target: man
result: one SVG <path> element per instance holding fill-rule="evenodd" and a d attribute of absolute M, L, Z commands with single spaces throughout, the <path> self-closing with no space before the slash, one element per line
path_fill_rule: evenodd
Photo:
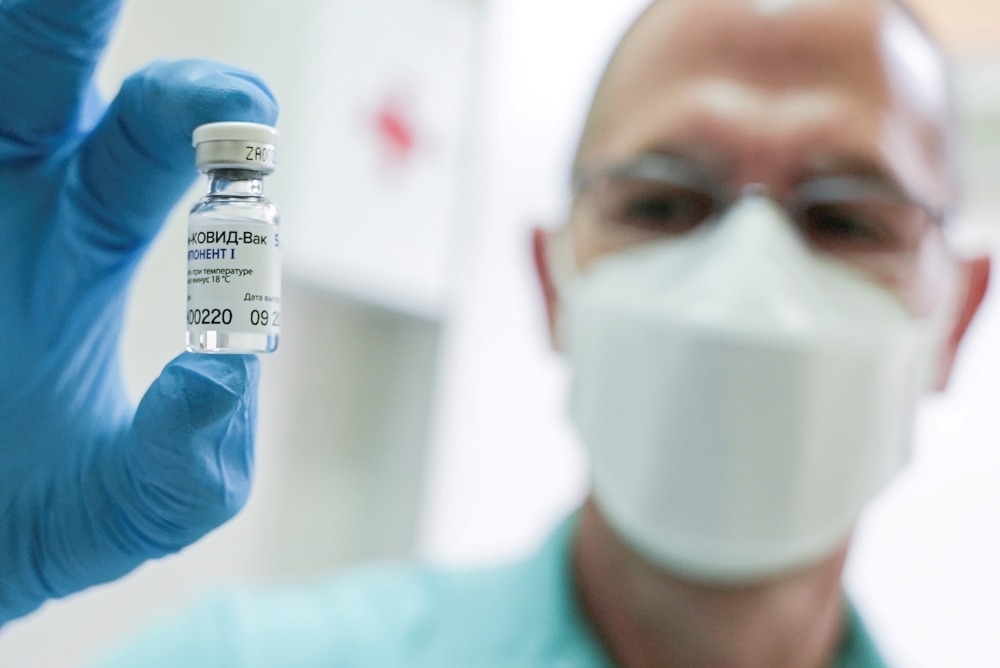
<path fill-rule="evenodd" d="M 101 666 L 493 666 L 879 666 L 881 660 L 843 597 L 840 579 L 852 525 L 862 507 L 903 464 L 915 397 L 928 385 L 943 386 L 962 337 L 985 294 L 989 260 L 959 261 L 947 246 L 942 230 L 957 193 L 951 110 L 944 64 L 933 44 L 904 9 L 888 1 L 659 0 L 644 13 L 619 46 L 597 91 L 576 161 L 574 209 L 565 230 L 535 236 L 535 256 L 556 344 L 568 353 L 574 369 L 573 416 L 593 460 L 594 494 L 537 555 L 524 562 L 485 572 L 451 573 L 418 566 L 374 568 L 322 584 L 219 597 L 141 636 Z"/>

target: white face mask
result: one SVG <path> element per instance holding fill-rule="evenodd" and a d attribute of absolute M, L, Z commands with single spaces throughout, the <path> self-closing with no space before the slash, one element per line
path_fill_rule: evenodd
<path fill-rule="evenodd" d="M 932 355 L 940 340 L 931 318 L 915 318 L 894 294 L 853 269 L 809 251 L 785 213 L 765 196 L 746 196 L 718 220 L 688 234 L 609 256 L 567 282 L 561 296 L 560 336 L 573 367 L 571 416 L 591 457 L 594 499 L 611 525 L 641 553 L 669 570 L 707 581 L 735 582 L 759 579 L 819 560 L 845 542 L 862 508 L 898 472 L 908 459 L 916 400 L 929 383 Z"/>

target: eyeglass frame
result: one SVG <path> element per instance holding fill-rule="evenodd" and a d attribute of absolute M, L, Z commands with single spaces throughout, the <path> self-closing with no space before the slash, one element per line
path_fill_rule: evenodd
<path fill-rule="evenodd" d="M 571 186 L 574 197 L 585 194 L 597 180 L 608 177 L 641 179 L 686 188 L 711 198 L 714 204 L 712 216 L 728 209 L 739 199 L 748 195 L 770 195 L 770 190 L 761 183 L 750 183 L 737 190 L 718 187 L 722 179 L 715 179 L 705 170 L 688 161 L 667 154 L 646 153 L 604 169 L 590 170 L 576 166 L 572 170 Z M 798 188 L 798 192 L 782 204 L 794 215 L 811 205 L 823 203 L 866 203 L 883 202 L 917 206 L 924 210 L 932 221 L 944 227 L 953 215 L 950 209 L 937 208 L 916 199 L 880 180 L 852 174 L 818 176 Z"/>

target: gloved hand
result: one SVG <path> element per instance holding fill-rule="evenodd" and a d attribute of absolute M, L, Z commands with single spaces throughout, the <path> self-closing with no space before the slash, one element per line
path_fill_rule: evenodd
<path fill-rule="evenodd" d="M 256 357 L 182 355 L 169 364 L 136 409 L 127 400 L 120 371 L 119 342 L 126 291 L 135 266 L 171 208 L 195 178 L 191 131 L 207 121 L 240 120 L 274 124 L 278 107 L 265 85 L 251 73 L 204 61 L 158 62 L 128 79 L 106 110 L 92 84 L 94 70 L 120 8 L 121 0 L 1 0 L 0 5 L 0 624 L 33 610 L 46 600 L 122 576 L 145 560 L 179 550 L 235 515 L 247 498 L 252 472 L 258 366 Z"/>

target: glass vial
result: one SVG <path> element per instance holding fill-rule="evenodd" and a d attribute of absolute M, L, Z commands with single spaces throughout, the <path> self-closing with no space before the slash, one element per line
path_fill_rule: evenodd
<path fill-rule="evenodd" d="M 193 134 L 197 168 L 210 176 L 209 194 L 194 205 L 190 213 L 188 233 L 187 314 L 187 350 L 200 353 L 268 353 L 277 350 L 281 321 L 281 267 L 278 211 L 275 205 L 263 196 L 263 176 L 274 172 L 277 131 L 269 126 L 251 123 L 226 122 L 201 125 Z"/>

